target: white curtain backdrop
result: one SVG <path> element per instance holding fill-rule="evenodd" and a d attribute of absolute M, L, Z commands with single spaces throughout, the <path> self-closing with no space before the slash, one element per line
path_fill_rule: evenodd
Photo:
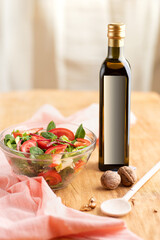
<path fill-rule="evenodd" d="M 86 90 L 98 90 L 98 79 L 100 66 L 106 55 L 107 51 L 107 24 L 111 22 L 122 22 L 126 24 L 125 55 L 132 67 L 132 90 L 145 91 L 155 90 L 160 92 L 160 49 L 159 45 L 160 39 L 160 0 L 154 0 L 76 0 L 0 0 L 0 91 L 18 90 L 36 88 L 49 88 Z"/>

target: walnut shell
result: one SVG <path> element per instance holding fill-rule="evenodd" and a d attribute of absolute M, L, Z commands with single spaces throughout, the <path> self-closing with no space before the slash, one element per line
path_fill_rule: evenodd
<path fill-rule="evenodd" d="M 121 182 L 121 178 L 120 175 L 115 172 L 109 170 L 105 172 L 104 173 L 101 177 L 101 183 L 104 188 L 109 189 L 116 189 L 120 183 Z"/>
<path fill-rule="evenodd" d="M 125 186 L 130 186 L 134 184 L 132 183 L 135 183 L 137 179 L 136 173 L 135 172 L 131 167 L 125 166 L 120 168 L 119 167 L 118 173 L 121 177 L 121 183 Z"/>

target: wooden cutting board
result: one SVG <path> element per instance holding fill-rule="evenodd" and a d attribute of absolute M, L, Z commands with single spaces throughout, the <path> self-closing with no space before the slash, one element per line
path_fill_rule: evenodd
<path fill-rule="evenodd" d="M 1 130 L 13 124 L 17 124 L 30 118 L 39 107 L 44 104 L 52 104 L 61 111 L 61 113 L 67 116 L 93 103 L 98 102 L 98 92 L 84 92 L 49 90 L 34 90 L 32 91 L 20 92 L 0 93 L 0 128 Z M 160 160 L 160 97 L 157 93 L 133 93 L 131 100 L 131 108 L 137 118 L 137 121 L 135 125 L 131 127 L 130 142 L 130 165 L 135 166 L 137 169 L 138 180 L 155 164 Z M 144 239 L 151 240 L 160 240 L 160 234 L 160 172 L 159 172 L 137 192 L 131 202 L 132 206 L 132 211 L 126 216 L 122 218 L 126 223 L 129 229 Z M 67 188 L 57 191 L 56 194 L 61 197 L 62 201 L 65 205 L 73 208 L 79 210 L 82 205 L 87 203 L 88 199 L 93 196 L 97 199 L 97 207 L 90 214 L 103 215 L 100 211 L 100 205 L 104 200 L 112 198 L 122 197 L 129 189 L 121 186 L 115 190 L 106 190 L 101 187 L 100 180 L 102 173 L 98 169 L 98 148 L 96 148 L 83 171 L 79 174 Z"/>

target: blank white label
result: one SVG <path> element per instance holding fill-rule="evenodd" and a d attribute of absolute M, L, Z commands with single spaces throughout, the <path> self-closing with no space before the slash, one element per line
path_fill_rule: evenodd
<path fill-rule="evenodd" d="M 104 164 L 124 164 L 124 150 L 125 118 L 125 77 L 123 76 L 104 76 Z"/>

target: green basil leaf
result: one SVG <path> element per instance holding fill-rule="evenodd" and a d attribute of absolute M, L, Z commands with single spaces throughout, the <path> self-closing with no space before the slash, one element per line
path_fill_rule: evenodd
<path fill-rule="evenodd" d="M 42 132 L 41 135 L 42 136 L 47 139 L 52 139 L 53 140 L 57 139 L 57 136 L 54 134 L 50 132 Z"/>
<path fill-rule="evenodd" d="M 70 141 L 67 136 L 64 135 L 59 138 L 59 139 L 63 141 L 70 142 Z"/>
<path fill-rule="evenodd" d="M 6 146 L 7 146 L 11 149 L 13 149 L 11 141 L 9 141 L 11 140 L 7 141 Z"/>
<path fill-rule="evenodd" d="M 28 136 L 29 135 L 25 132 L 21 135 L 24 137 Z"/>
<path fill-rule="evenodd" d="M 8 134 L 7 134 L 4 139 L 4 144 L 11 149 L 16 149 L 17 145 L 15 139 L 12 135 Z"/>
<path fill-rule="evenodd" d="M 23 142 L 27 141 L 28 139 L 29 141 L 31 137 L 28 135 L 24 133 L 22 137 L 21 138 Z"/>
<path fill-rule="evenodd" d="M 44 151 L 38 147 L 31 147 L 30 149 L 30 153 L 34 155 L 37 155 L 44 154 Z"/>
<path fill-rule="evenodd" d="M 68 145 L 66 149 L 64 149 L 68 152 L 73 152 L 71 151 L 75 148 L 72 146 Z"/>
<path fill-rule="evenodd" d="M 15 143 L 13 144 L 12 142 L 12 147 L 15 151 L 17 148 L 17 144 Z"/>
<path fill-rule="evenodd" d="M 48 124 L 47 129 L 47 131 L 49 131 L 55 128 L 56 128 L 56 124 L 52 121 Z"/>
<path fill-rule="evenodd" d="M 84 138 L 85 136 L 85 131 L 82 124 L 78 127 L 78 128 L 75 135 L 75 138 Z"/>
<path fill-rule="evenodd" d="M 14 143 L 15 143 L 15 139 L 12 135 L 8 134 L 6 136 L 5 134 L 4 142 L 6 146 L 7 144 L 7 143 L 9 140 L 11 144 Z"/>

